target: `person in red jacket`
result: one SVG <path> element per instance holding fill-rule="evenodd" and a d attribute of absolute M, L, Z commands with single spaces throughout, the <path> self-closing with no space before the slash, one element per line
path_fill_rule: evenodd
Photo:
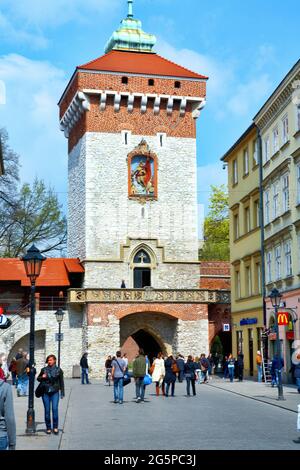
<path fill-rule="evenodd" d="M 2 380 L 6 382 L 6 378 L 3 370 L 1 366 L 3 365 L 1 363 L 0 366 L 0 380 Z"/>

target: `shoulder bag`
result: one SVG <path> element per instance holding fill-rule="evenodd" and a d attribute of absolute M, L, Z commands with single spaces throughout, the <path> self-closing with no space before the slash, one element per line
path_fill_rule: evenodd
<path fill-rule="evenodd" d="M 131 379 L 128 373 L 128 370 L 124 371 L 126 372 L 124 373 L 117 359 L 115 359 L 115 362 L 117 362 L 119 368 L 123 374 L 123 386 L 124 386 L 128 385 L 131 381 Z"/>

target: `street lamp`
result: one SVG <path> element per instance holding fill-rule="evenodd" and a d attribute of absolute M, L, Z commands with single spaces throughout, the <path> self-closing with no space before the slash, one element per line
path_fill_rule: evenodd
<path fill-rule="evenodd" d="M 31 283 L 31 308 L 30 325 L 29 366 L 29 395 L 27 417 L 27 421 L 26 434 L 32 434 L 36 432 L 34 404 L 34 397 L 35 371 L 34 363 L 35 341 L 35 283 L 40 274 L 43 261 L 46 259 L 34 245 L 26 253 L 22 260 L 24 263 L 26 274 Z"/>
<path fill-rule="evenodd" d="M 59 325 L 58 342 L 58 367 L 60 367 L 60 363 L 61 345 L 62 337 L 61 328 L 61 324 L 63 320 L 65 312 L 64 312 L 62 308 L 58 308 L 58 309 L 55 313 L 56 319 Z"/>
<path fill-rule="evenodd" d="M 283 391 L 281 371 L 281 348 L 279 335 L 278 314 L 278 310 L 280 306 L 280 301 L 282 297 L 282 294 L 275 288 L 273 288 L 269 296 L 270 299 L 273 307 L 275 310 L 275 317 L 276 339 L 276 345 L 278 365 L 278 400 L 284 400 Z"/>

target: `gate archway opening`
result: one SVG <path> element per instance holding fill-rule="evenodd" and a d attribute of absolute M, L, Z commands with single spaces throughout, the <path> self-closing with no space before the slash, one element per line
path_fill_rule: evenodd
<path fill-rule="evenodd" d="M 135 341 L 139 348 L 142 348 L 152 363 L 154 357 L 157 357 L 158 353 L 162 352 L 162 348 L 156 340 L 151 334 L 146 331 L 141 329 L 132 335 L 133 340 Z"/>

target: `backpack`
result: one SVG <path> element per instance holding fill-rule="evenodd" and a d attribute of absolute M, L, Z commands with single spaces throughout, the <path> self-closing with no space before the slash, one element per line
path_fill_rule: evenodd
<path fill-rule="evenodd" d="M 177 365 L 176 361 L 174 361 L 171 366 L 172 371 L 174 374 L 179 373 L 179 369 Z"/>

